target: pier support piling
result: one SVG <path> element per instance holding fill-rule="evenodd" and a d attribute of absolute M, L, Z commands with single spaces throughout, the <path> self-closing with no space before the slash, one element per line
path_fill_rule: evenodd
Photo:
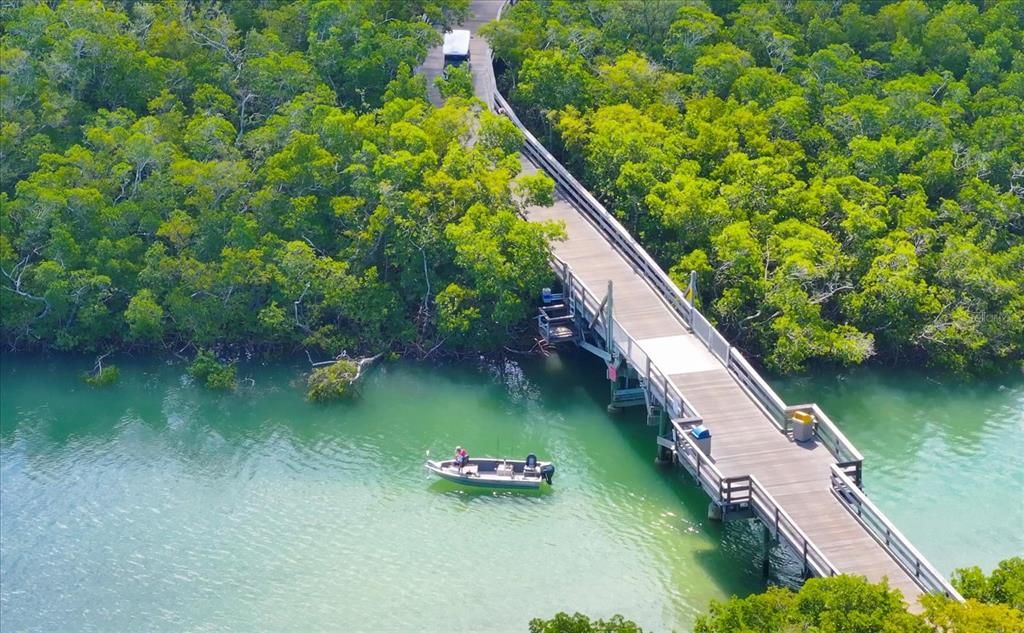
<path fill-rule="evenodd" d="M 710 502 L 708 506 L 707 515 L 708 513 L 708 519 L 715 521 L 722 521 L 723 517 L 722 510 L 720 506 L 714 502 Z"/>

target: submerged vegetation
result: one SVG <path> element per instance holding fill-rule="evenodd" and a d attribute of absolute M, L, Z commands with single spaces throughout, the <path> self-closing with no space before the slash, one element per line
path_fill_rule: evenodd
<path fill-rule="evenodd" d="M 279 353 L 302 349 L 325 358 L 345 350 L 413 354 L 496 349 L 521 326 L 537 291 L 548 281 L 547 242 L 559 229 L 521 220 L 520 205 L 551 197 L 552 182 L 544 176 L 521 176 L 516 154 L 521 141 L 513 125 L 471 100 L 454 96 L 438 109 L 427 102 L 425 81 L 411 72 L 440 40 L 438 28 L 464 16 L 467 0 L 292 1 L 6 3 L 0 10 L 3 75 L 0 79 L 0 270 L 0 338 L 8 349 L 107 350 L 117 349 L 212 350 L 227 359 L 240 351 Z M 202 354 L 192 370 L 197 379 L 224 389 L 235 385 L 234 372 Z"/>
<path fill-rule="evenodd" d="M 501 80 L 522 117 L 640 240 L 682 286 L 693 269 L 699 273 L 698 302 L 729 338 L 764 360 L 773 370 L 792 371 L 817 363 L 855 364 L 873 358 L 892 364 L 927 365 L 966 373 L 1005 368 L 1024 358 L 1024 2 L 822 1 L 587 0 L 521 0 L 483 30 L 507 71 Z"/>
<path fill-rule="evenodd" d="M 107 386 L 116 382 L 120 376 L 120 371 L 118 367 L 114 365 L 109 365 L 94 371 L 85 373 L 82 377 L 83 381 L 92 386 Z"/>
<path fill-rule="evenodd" d="M 120 376 L 120 371 L 118 367 L 112 364 L 104 365 L 104 361 L 110 354 L 110 352 L 98 356 L 92 369 L 84 373 L 80 377 L 85 383 L 95 387 L 109 386 L 116 382 Z"/>

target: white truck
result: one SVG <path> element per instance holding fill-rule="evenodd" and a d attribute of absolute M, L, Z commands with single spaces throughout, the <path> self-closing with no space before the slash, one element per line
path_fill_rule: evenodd
<path fill-rule="evenodd" d="M 455 65 L 459 65 L 463 63 L 469 63 L 470 59 L 470 51 L 469 47 L 470 39 L 470 31 L 466 30 L 453 30 L 444 34 L 443 52 L 444 60 L 444 66 Z"/>

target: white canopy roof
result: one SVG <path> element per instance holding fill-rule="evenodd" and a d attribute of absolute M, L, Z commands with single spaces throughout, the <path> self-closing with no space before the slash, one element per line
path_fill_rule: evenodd
<path fill-rule="evenodd" d="M 461 56 L 465 56 L 469 54 L 470 31 L 466 30 L 454 30 L 444 34 L 443 54 L 446 56 L 452 55 Z"/>

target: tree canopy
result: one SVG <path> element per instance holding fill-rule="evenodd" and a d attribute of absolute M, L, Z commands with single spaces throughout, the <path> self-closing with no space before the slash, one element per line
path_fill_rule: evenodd
<path fill-rule="evenodd" d="M 624 618 L 620 615 L 613 616 L 607 620 L 593 619 L 578 612 L 571 615 L 561 612 L 549 619 L 535 618 L 529 622 L 529 633 L 643 633 L 643 629 L 631 621 Z"/>
<path fill-rule="evenodd" d="M 766 591 L 742 598 L 734 596 L 725 601 L 712 601 L 707 613 L 697 618 L 694 629 L 697 633 L 1024 633 L 1024 613 L 1020 610 L 1024 595 L 1024 559 L 1014 557 L 1001 562 L 988 578 L 977 566 L 954 571 L 952 582 L 967 600 L 963 603 L 935 594 L 923 596 L 923 613 L 910 613 L 900 591 L 889 587 L 887 582 L 872 583 L 859 576 L 840 576 L 810 579 L 797 591 L 781 587 L 769 587 Z M 581 613 L 570 615 L 562 612 L 549 619 L 535 618 L 529 622 L 529 633 L 642 633 L 640 626 L 618 614 L 607 620 L 593 619 Z"/>
<path fill-rule="evenodd" d="M 857 364 L 872 358 L 889 363 L 932 366 L 967 373 L 1002 369 L 1024 358 L 1024 2 L 900 1 L 789 2 L 673 0 L 521 0 L 483 31 L 508 69 L 501 81 L 519 112 L 682 285 L 696 269 L 700 306 L 731 339 L 779 371 L 800 370 L 812 363 Z"/>
<path fill-rule="evenodd" d="M 0 94 L 0 270 L 0 336 L 8 347 L 90 351 L 129 347 L 274 350 L 305 348 L 333 356 L 344 350 L 384 350 L 426 355 L 435 350 L 483 350 L 498 347 L 523 321 L 539 288 L 548 283 L 547 244 L 561 229 L 520 219 L 521 206 L 550 198 L 551 180 L 519 175 L 518 134 L 510 122 L 488 112 L 479 102 L 454 94 L 438 109 L 427 103 L 425 82 L 412 72 L 440 39 L 438 31 L 465 16 L 468 0 L 314 0 L 211 3 L 179 0 L 172 2 L 7 3 L 2 7 Z"/>
<path fill-rule="evenodd" d="M 963 596 L 984 603 L 1000 603 L 1008 605 L 1024 612 L 1024 557 L 1014 557 L 1000 562 L 990 575 L 986 576 L 979 566 L 957 569 L 952 577 L 952 583 Z"/>
<path fill-rule="evenodd" d="M 788 633 L 796 631 L 807 631 L 817 633 L 859 633 L 864 632 L 901 633 L 1024 633 L 1024 615 L 1010 604 L 986 604 L 970 599 L 962 603 L 936 595 L 928 595 L 922 599 L 924 611 L 918 615 L 908 612 L 901 592 L 889 587 L 886 582 L 870 583 L 862 577 L 837 576 L 810 579 L 796 592 L 780 587 L 772 587 L 763 593 L 743 598 L 734 597 L 724 602 L 713 602 L 708 614 L 698 618 L 694 633 Z"/>

